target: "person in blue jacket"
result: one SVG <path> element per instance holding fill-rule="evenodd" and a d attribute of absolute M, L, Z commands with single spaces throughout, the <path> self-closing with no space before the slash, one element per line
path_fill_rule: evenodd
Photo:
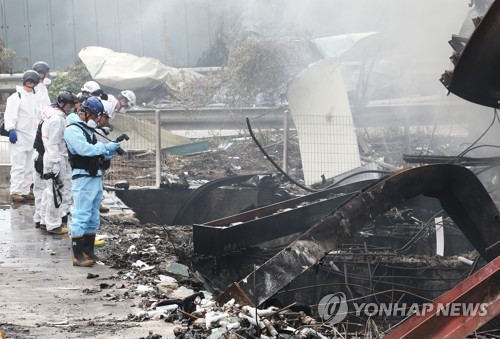
<path fill-rule="evenodd" d="M 94 251 L 94 244 L 96 232 L 100 224 L 100 215 L 99 208 L 103 193 L 101 178 L 104 160 L 110 160 L 120 146 L 118 142 L 110 142 L 105 145 L 97 140 L 93 131 L 87 124 L 90 120 L 97 120 L 104 112 L 103 104 L 98 97 L 89 97 L 83 103 L 80 111 L 67 117 L 68 125 L 65 130 L 64 135 L 68 150 L 69 159 L 72 169 L 72 187 L 73 205 L 71 222 L 69 228 L 72 241 L 73 259 L 73 266 L 91 267 L 96 261 L 104 261 L 105 259 L 96 255 Z"/>

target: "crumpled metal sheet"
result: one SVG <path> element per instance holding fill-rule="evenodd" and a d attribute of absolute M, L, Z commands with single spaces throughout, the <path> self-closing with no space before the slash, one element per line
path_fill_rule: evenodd
<path fill-rule="evenodd" d="M 466 100 L 482 105 L 496 108 L 500 107 L 500 72 L 498 71 L 500 67 L 500 1 L 496 0 L 490 7 L 488 11 L 479 24 L 464 49 L 454 69 L 448 89 L 454 94 L 461 97 Z"/>
<path fill-rule="evenodd" d="M 127 89 L 132 90 L 142 88 L 153 88 L 164 85 L 172 92 L 176 93 L 180 91 L 189 83 L 203 77 L 203 75 L 190 70 L 173 68 L 165 65 L 157 59 L 148 57 L 139 57 L 131 54 L 116 52 L 110 49 L 97 46 L 89 46 L 81 49 L 78 55 L 86 67 L 93 79 L 102 85 L 119 89 Z"/>

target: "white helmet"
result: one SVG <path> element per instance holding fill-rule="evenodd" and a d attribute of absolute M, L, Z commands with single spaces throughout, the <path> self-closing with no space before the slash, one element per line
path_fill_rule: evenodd
<path fill-rule="evenodd" d="M 81 91 L 83 92 L 87 92 L 92 93 L 95 91 L 100 89 L 100 87 L 98 83 L 94 81 L 88 81 L 82 86 Z"/>
<path fill-rule="evenodd" d="M 127 99 L 129 108 L 131 108 L 135 106 L 136 104 L 136 97 L 135 93 L 129 90 L 123 90 L 125 91 L 121 91 L 121 95 Z"/>
<path fill-rule="evenodd" d="M 104 108 L 104 113 L 111 119 L 113 117 L 114 113 L 113 106 L 111 102 L 107 100 L 102 100 L 102 101 Z"/>

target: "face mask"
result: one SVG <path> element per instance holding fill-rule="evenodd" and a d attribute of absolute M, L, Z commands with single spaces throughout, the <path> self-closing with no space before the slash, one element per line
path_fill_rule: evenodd
<path fill-rule="evenodd" d="M 48 79 L 47 77 L 43 79 L 43 83 L 45 86 L 49 86 L 51 83 L 51 79 Z"/>
<path fill-rule="evenodd" d="M 87 125 L 91 128 L 95 129 L 97 126 L 97 122 L 94 120 L 89 120 L 87 123 Z"/>
<path fill-rule="evenodd" d="M 120 113 L 126 113 L 126 109 L 123 107 L 122 107 L 117 111 Z"/>

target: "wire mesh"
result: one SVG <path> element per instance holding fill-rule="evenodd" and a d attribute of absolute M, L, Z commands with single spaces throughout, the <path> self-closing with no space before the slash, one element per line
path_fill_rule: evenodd
<path fill-rule="evenodd" d="M 353 123 L 352 116 L 326 115 L 319 116 L 313 115 L 300 115 L 294 114 L 293 119 L 299 138 L 300 154 L 301 152 L 305 183 L 308 185 L 322 181 L 322 178 L 330 178 L 356 168 L 361 165 L 355 130 Z"/>
<path fill-rule="evenodd" d="M 156 171 L 155 154 L 155 125 L 149 121 L 136 118 L 131 114 L 117 114 L 115 118 L 112 122 L 113 130 L 108 136 L 112 141 L 124 134 L 128 135 L 129 140 L 124 140 L 120 143 L 121 147 L 126 153 L 122 155 L 116 155 L 112 158 L 111 165 L 104 175 L 104 183 L 107 185 L 114 185 L 117 181 L 126 180 L 131 186 L 155 186 L 156 182 L 155 171 Z"/>

